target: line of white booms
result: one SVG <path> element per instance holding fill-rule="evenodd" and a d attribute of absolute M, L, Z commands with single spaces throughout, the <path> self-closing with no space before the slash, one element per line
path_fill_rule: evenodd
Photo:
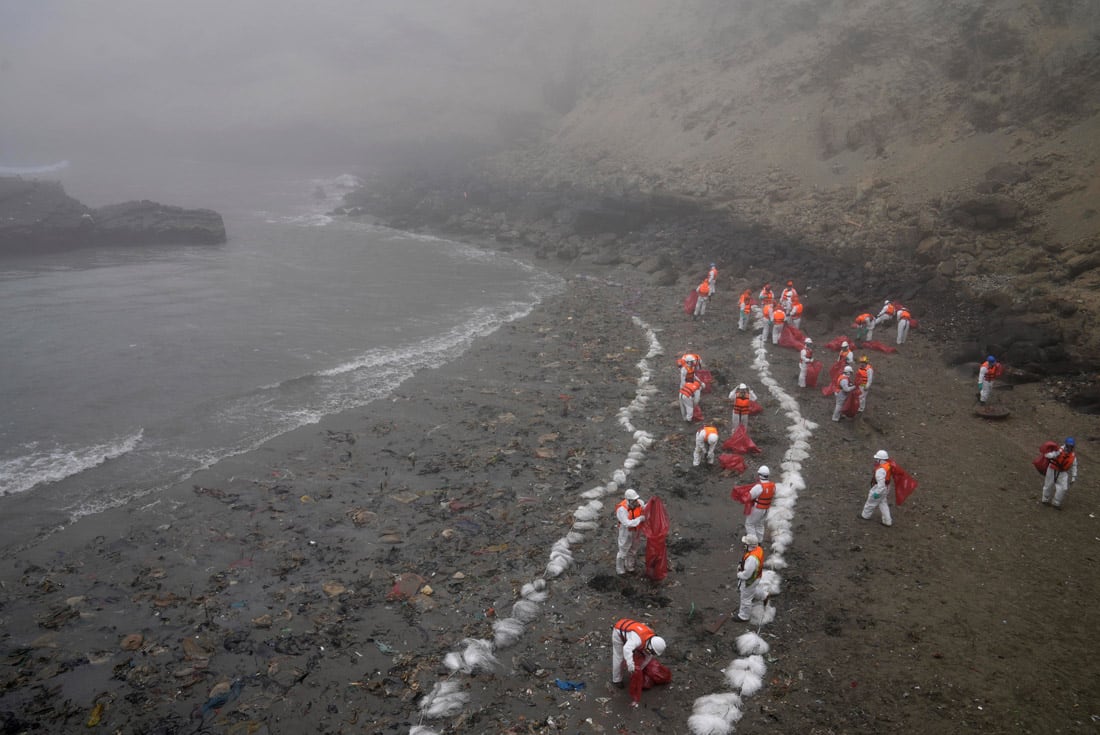
<path fill-rule="evenodd" d="M 539 616 L 542 604 L 549 595 L 549 581 L 561 575 L 573 562 L 571 547 L 599 528 L 604 496 L 618 496 L 632 471 L 639 466 L 654 440 L 648 432 L 635 428 L 633 420 L 657 393 L 650 361 L 664 353 L 654 331 L 636 315 L 632 320 L 647 336 L 649 348 L 645 357 L 636 364 L 640 373 L 634 400 L 617 412 L 620 425 L 635 439 L 621 468 L 614 470 L 611 481 L 580 493 L 585 502 L 574 510 L 571 530 L 553 544 L 543 576 L 523 586 L 509 616 L 493 622 L 493 640 L 468 638 L 461 641 L 459 649 L 446 654 L 442 662 L 451 673 L 447 679 L 438 682 L 420 702 L 421 720 L 456 716 L 470 700 L 458 677 L 497 666 L 496 652 L 514 645 L 530 623 Z M 764 600 L 780 593 L 780 576 L 776 570 L 787 567 L 783 556 L 793 539 L 791 528 L 798 492 L 806 487 L 801 475 L 801 464 L 809 455 L 809 440 L 816 425 L 802 417 L 798 403 L 770 375 L 765 341 L 758 335 L 752 342 L 756 355 L 753 365 L 762 383 L 779 403 L 791 423 L 787 432 L 791 442 L 781 464 L 782 474 L 767 521 L 772 543 L 757 590 L 751 623 L 758 628 L 774 619 L 775 609 Z M 688 725 L 693 735 L 728 735 L 742 716 L 743 699 L 761 690 L 767 668 L 764 658 L 770 647 L 756 631 L 737 636 L 737 649 L 741 655 L 722 670 L 729 691 L 702 696 L 695 700 Z M 420 724 L 411 727 L 409 735 L 439 735 L 433 728 Z"/>

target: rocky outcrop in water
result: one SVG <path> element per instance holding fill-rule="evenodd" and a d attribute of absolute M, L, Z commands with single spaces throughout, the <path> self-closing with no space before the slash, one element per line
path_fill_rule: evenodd
<path fill-rule="evenodd" d="M 209 209 L 186 209 L 144 200 L 91 208 L 68 195 L 59 183 L 7 177 L 0 179 L 0 253 L 21 253 L 80 248 L 104 244 L 149 245 L 158 244 L 220 244 L 226 241 L 225 225 L 220 214 Z"/>

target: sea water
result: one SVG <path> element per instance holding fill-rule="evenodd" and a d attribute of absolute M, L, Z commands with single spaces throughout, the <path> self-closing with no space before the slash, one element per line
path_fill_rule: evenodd
<path fill-rule="evenodd" d="M 524 315 L 562 285 L 556 277 L 509 256 L 478 247 L 329 214 L 358 179 L 350 173 L 229 169 L 191 162 L 146 178 L 75 163 L 59 177 L 70 194 L 93 206 L 138 198 L 216 209 L 224 215 L 229 241 L 219 246 L 98 247 L 32 256 L 0 256 L 0 548 L 16 547 L 86 516 L 154 494 L 223 458 L 248 451 L 281 434 L 392 394 L 408 376 L 457 357 L 477 339 Z"/>

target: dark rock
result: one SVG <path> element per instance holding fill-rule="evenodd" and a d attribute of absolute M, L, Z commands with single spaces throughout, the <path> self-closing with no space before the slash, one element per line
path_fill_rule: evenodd
<path fill-rule="evenodd" d="M 0 252 L 30 252 L 77 248 L 100 244 L 217 244 L 226 242 L 226 232 L 221 215 L 211 210 L 178 208 L 147 201 L 132 202 L 91 209 L 66 194 L 60 183 L 0 177 Z"/>
<path fill-rule="evenodd" d="M 94 210 L 93 215 L 95 222 L 94 235 L 99 241 L 123 243 L 144 244 L 176 243 L 181 244 L 218 244 L 226 242 L 226 232 L 221 215 L 209 209 L 188 209 L 142 200 L 107 206 Z"/>

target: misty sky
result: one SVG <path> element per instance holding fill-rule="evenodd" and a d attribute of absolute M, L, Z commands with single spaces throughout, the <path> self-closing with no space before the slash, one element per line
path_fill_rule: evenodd
<path fill-rule="evenodd" d="M 491 134 L 502 113 L 546 112 L 545 85 L 562 76 L 572 50 L 587 31 L 584 3 L 576 1 L 474 0 L 321 0 L 306 3 L 285 0 L 0 0 L 0 163 L 27 164 L 74 158 L 86 153 L 241 146 L 368 147 L 394 141 Z"/>

